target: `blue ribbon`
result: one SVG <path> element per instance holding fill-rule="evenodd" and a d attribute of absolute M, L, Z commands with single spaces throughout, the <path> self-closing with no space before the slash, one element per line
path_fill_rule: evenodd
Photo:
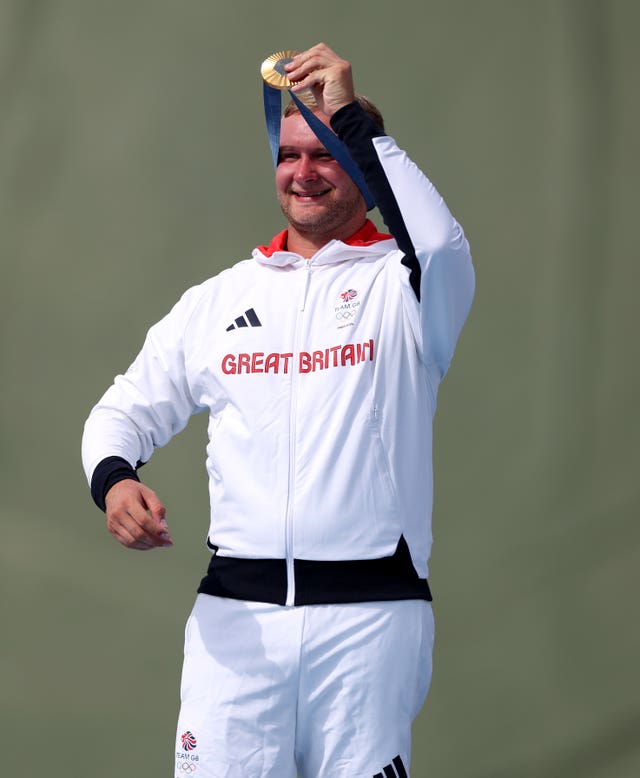
<path fill-rule="evenodd" d="M 365 200 L 368 211 L 375 207 L 375 202 L 368 188 L 364 178 L 359 168 L 350 155 L 346 145 L 291 91 L 287 90 L 303 117 L 318 139 L 325 148 L 348 174 L 360 190 Z M 263 82 L 263 93 L 265 118 L 274 167 L 278 166 L 278 161 L 280 138 L 280 128 L 282 108 L 280 91 Z"/>

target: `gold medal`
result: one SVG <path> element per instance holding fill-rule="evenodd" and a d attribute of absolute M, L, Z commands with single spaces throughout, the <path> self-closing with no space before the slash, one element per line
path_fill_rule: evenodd
<path fill-rule="evenodd" d="M 293 50 L 288 50 L 277 52 L 265 59 L 261 66 L 261 75 L 264 81 L 270 86 L 279 90 L 288 90 L 294 83 L 288 77 L 284 68 L 292 59 L 292 58 L 300 52 Z"/>

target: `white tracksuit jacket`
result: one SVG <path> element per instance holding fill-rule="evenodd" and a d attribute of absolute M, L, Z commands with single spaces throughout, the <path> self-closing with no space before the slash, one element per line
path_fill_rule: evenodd
<path fill-rule="evenodd" d="M 140 353 L 125 375 L 118 376 L 88 417 L 83 440 L 83 463 L 100 505 L 109 461 L 131 471 L 184 427 L 192 414 L 205 410 L 209 413 L 207 457 L 211 506 L 208 543 L 214 554 L 200 591 L 232 597 L 293 604 L 430 597 L 427 580 L 431 542 L 432 468 L 432 424 L 439 384 L 446 371 L 473 297 L 474 277 L 466 236 L 433 186 L 390 137 L 382 134 L 355 103 L 336 113 L 331 123 L 362 170 L 392 236 L 379 234 L 370 222 L 348 242 L 331 241 L 308 260 L 285 249 L 286 233 L 276 236 L 269 247 L 255 248 L 253 256 L 186 292 L 168 315 L 151 328 Z"/>

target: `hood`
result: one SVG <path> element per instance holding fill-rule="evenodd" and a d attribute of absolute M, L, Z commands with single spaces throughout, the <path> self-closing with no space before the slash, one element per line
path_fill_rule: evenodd
<path fill-rule="evenodd" d="M 326 243 L 312 258 L 315 265 L 344 261 L 364 256 L 381 256 L 398 247 L 395 240 L 390 234 L 379 232 L 373 222 L 367 220 L 363 226 L 346 241 L 332 240 Z M 257 246 L 252 253 L 253 258 L 263 264 L 280 267 L 292 265 L 306 261 L 298 254 L 286 250 L 288 234 L 286 229 L 276 235 L 267 246 Z"/>

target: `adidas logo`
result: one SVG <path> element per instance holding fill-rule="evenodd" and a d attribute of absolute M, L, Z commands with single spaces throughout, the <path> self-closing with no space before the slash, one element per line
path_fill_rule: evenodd
<path fill-rule="evenodd" d="M 231 331 L 237 328 L 244 328 L 249 326 L 254 327 L 261 327 L 262 325 L 254 309 L 251 308 L 245 311 L 244 315 L 237 317 L 226 329 L 226 331 Z"/>
<path fill-rule="evenodd" d="M 408 778 L 408 775 L 402 761 L 401 757 L 398 754 L 392 761 L 392 763 L 383 768 L 383 771 L 373 776 L 373 778 Z"/>

